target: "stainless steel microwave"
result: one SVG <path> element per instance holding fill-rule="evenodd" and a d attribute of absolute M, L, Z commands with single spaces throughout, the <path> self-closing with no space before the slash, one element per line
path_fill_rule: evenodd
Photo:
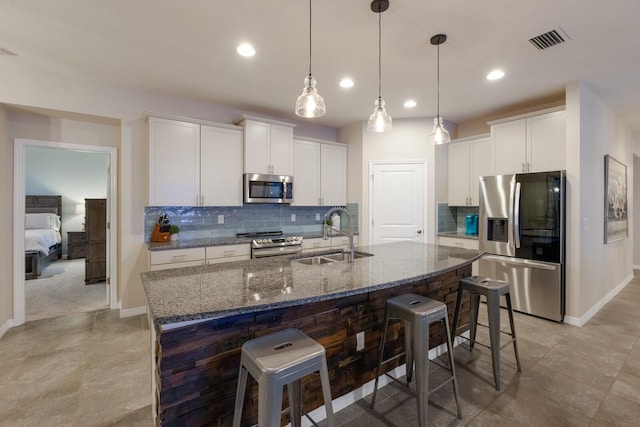
<path fill-rule="evenodd" d="M 244 173 L 244 203 L 276 203 L 285 204 L 293 202 L 293 177 L 285 175 L 274 175 L 264 174 Z"/>

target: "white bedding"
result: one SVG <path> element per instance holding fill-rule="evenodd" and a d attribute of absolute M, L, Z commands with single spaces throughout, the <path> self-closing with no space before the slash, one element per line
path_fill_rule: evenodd
<path fill-rule="evenodd" d="M 34 250 L 40 252 L 45 256 L 49 254 L 49 248 L 52 246 L 61 242 L 61 236 L 60 232 L 52 229 L 27 229 L 25 232 L 25 251 Z"/>

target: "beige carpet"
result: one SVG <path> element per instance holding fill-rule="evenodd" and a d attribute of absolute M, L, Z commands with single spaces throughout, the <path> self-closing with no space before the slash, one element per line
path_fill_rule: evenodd
<path fill-rule="evenodd" d="M 75 260 L 58 260 L 47 266 L 39 279 L 25 280 L 26 321 L 28 321 L 58 316 L 70 313 L 90 311 L 107 307 L 106 302 L 106 286 L 105 282 L 89 285 L 84 285 L 84 276 L 85 260 L 80 258 Z"/>

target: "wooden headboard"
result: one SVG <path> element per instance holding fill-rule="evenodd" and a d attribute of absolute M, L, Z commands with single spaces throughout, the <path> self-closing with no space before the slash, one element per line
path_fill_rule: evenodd
<path fill-rule="evenodd" d="M 62 196 L 58 195 L 26 195 L 25 206 L 25 213 L 53 213 L 61 217 L 62 209 L 62 204 L 61 200 Z"/>

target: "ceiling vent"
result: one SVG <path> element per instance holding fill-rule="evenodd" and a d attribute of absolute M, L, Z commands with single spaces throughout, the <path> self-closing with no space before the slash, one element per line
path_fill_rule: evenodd
<path fill-rule="evenodd" d="M 570 38 L 560 29 L 561 32 L 555 29 L 553 30 L 529 39 L 529 42 L 533 44 L 537 49 L 542 50 L 565 42 L 565 36 L 568 40 Z"/>

